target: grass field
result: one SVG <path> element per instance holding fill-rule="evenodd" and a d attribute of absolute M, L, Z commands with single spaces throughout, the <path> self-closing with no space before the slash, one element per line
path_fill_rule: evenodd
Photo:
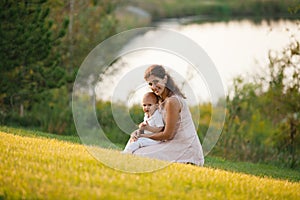
<path fill-rule="evenodd" d="M 264 169 L 264 165 L 232 163 L 215 158 L 208 158 L 206 166 L 202 167 L 180 164 L 172 164 L 156 172 L 135 174 L 118 171 L 106 166 L 90 155 L 86 149 L 78 140 L 57 136 L 44 133 L 26 131 L 1 127 L 0 136 L 0 199 L 141 199 L 261 199 L 300 199 L 299 171 L 270 168 Z M 112 150 L 100 150 L 118 163 L 127 163 L 129 156 Z M 158 162 L 147 159 L 138 158 L 145 167 Z M 257 172 L 259 167 L 263 167 L 262 172 Z M 236 171 L 244 171 L 244 173 Z"/>

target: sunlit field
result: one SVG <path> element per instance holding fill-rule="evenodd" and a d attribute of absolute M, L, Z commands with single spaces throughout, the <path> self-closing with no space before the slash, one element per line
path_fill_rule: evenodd
<path fill-rule="evenodd" d="M 84 146 L 78 143 L 63 141 L 53 138 L 34 136 L 7 133 L 2 131 L 0 135 L 0 199 L 141 199 L 253 199 L 299 199 L 300 182 L 259 177 L 242 173 L 230 172 L 205 166 L 201 167 L 181 164 L 172 164 L 165 168 L 151 173 L 127 173 L 112 169 L 104 165 L 89 154 Z M 112 157 L 116 156 L 116 162 L 127 162 L 128 156 L 112 150 L 108 150 L 100 149 Z M 149 159 L 144 159 L 144 166 L 150 163 Z"/>

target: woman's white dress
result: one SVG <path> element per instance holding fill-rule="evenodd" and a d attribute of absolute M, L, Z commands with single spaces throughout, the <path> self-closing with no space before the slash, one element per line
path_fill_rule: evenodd
<path fill-rule="evenodd" d="M 197 135 L 193 121 L 188 107 L 184 99 L 178 96 L 174 95 L 168 98 L 176 98 L 180 102 L 181 108 L 180 115 L 179 119 L 176 124 L 175 135 L 173 139 L 157 144 L 151 146 L 143 147 L 133 152 L 133 154 L 163 160 L 174 162 L 185 163 L 191 163 L 202 166 L 204 163 L 204 159 L 202 147 L 199 139 Z M 160 110 L 162 113 L 164 120 L 165 118 L 164 102 L 160 106 Z"/>

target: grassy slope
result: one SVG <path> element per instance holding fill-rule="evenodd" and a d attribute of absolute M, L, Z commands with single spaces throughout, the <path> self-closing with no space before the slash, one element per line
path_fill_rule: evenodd
<path fill-rule="evenodd" d="M 152 173 L 131 174 L 114 170 L 106 166 L 99 162 L 88 153 L 85 147 L 79 144 L 47 138 L 39 137 L 30 137 L 11 134 L 0 132 L 0 198 L 18 199 L 22 198 L 31 199 L 122 199 L 142 198 L 151 199 L 163 198 L 172 199 L 193 199 L 197 198 L 212 199 L 300 199 L 299 195 L 300 183 L 268 178 L 262 178 L 247 174 L 228 172 L 223 170 L 179 164 L 172 164 L 165 168 Z M 129 157 L 110 150 L 102 150 L 118 163 L 126 163 Z M 140 158 L 143 164 L 146 163 L 151 165 L 151 161 Z"/>
<path fill-rule="evenodd" d="M 296 168 L 296 170 L 288 168 L 280 167 L 264 164 L 257 164 L 246 162 L 234 162 L 215 157 L 207 156 L 205 162 L 205 166 L 208 167 L 218 169 L 222 169 L 227 171 L 244 173 L 261 177 L 267 177 L 286 180 L 296 182 L 300 181 L 300 170 Z M 3 126 L 0 126 L 0 131 L 17 135 L 26 136 L 26 137 L 43 138 L 56 139 L 58 140 L 70 142 L 78 144 L 81 144 L 80 138 L 77 136 L 68 136 L 51 134 L 43 132 L 30 130 L 21 129 Z"/>

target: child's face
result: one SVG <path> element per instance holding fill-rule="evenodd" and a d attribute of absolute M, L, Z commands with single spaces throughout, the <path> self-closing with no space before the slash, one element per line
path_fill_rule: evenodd
<path fill-rule="evenodd" d="M 144 97 L 142 103 L 143 111 L 149 116 L 150 116 L 154 113 L 157 108 L 158 105 L 155 98 L 148 97 Z"/>

